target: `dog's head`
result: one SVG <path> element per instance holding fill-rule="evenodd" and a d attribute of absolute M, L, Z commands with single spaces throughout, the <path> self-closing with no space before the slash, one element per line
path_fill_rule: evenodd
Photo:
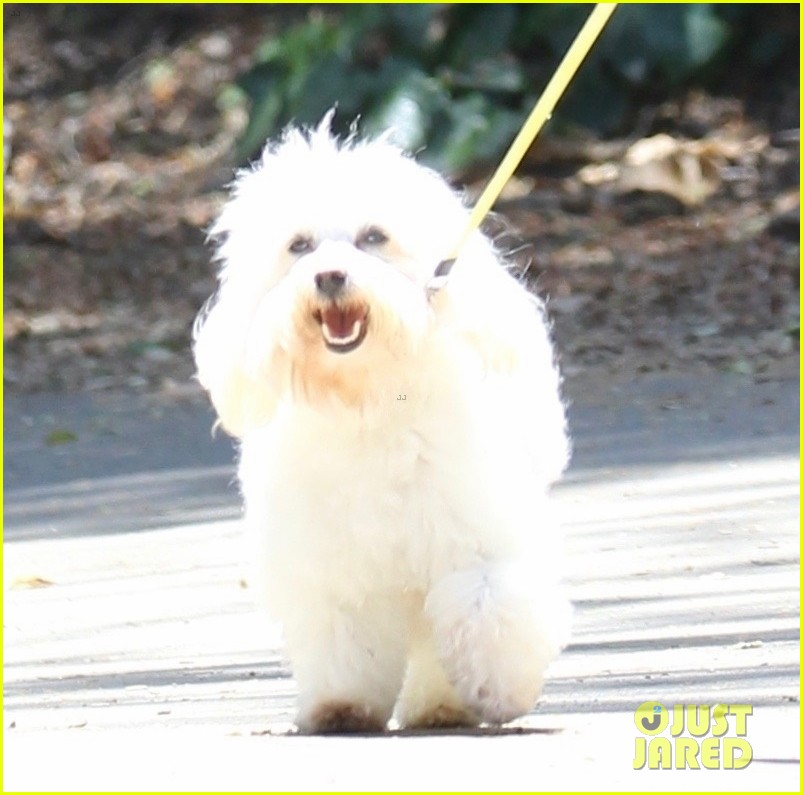
<path fill-rule="evenodd" d="M 236 435 L 268 418 L 282 399 L 314 401 L 337 400 L 348 405 L 359 404 L 393 388 L 388 376 L 408 364 L 425 343 L 433 312 L 426 288 L 438 263 L 446 257 L 466 226 L 467 212 L 462 202 L 439 175 L 423 167 L 386 141 L 337 140 L 329 131 L 329 118 L 312 131 L 288 130 L 279 142 L 268 146 L 257 165 L 238 175 L 229 201 L 212 230 L 221 264 L 219 292 L 196 325 L 195 352 L 201 383 L 208 389 L 225 428 Z"/>

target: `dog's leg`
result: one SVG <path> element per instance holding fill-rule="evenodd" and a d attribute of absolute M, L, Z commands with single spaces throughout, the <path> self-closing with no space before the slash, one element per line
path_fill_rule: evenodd
<path fill-rule="evenodd" d="M 493 564 L 447 575 L 432 587 L 425 603 L 425 612 L 432 626 L 439 661 L 461 702 L 484 722 L 503 723 L 527 713 L 534 705 L 541 691 L 545 669 L 567 640 L 570 614 L 568 605 L 555 585 L 540 583 L 534 571 L 520 565 Z"/>
<path fill-rule="evenodd" d="M 396 719 L 402 728 L 423 729 L 474 726 L 480 719 L 463 705 L 454 688 L 448 680 L 438 659 L 437 651 L 430 626 L 421 614 L 414 625 L 412 641 L 404 683 L 396 708 Z"/>
<path fill-rule="evenodd" d="M 405 659 L 405 628 L 403 611 L 388 598 L 368 596 L 363 604 L 345 606 L 317 600 L 314 605 L 296 605 L 299 621 L 285 620 L 285 633 L 290 660 L 299 689 L 297 724 L 300 730 L 307 733 L 382 732 L 390 717 L 402 683 Z"/>

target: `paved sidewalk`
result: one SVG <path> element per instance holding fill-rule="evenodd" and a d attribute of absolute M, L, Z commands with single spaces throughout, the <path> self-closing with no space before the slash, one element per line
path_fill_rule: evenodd
<path fill-rule="evenodd" d="M 724 376 L 714 379 L 647 379 L 637 384 L 602 387 L 570 383 L 576 452 L 571 472 L 557 491 L 566 517 L 576 624 L 571 646 L 554 665 L 544 696 L 533 714 L 502 731 L 305 739 L 289 732 L 294 686 L 280 655 L 278 632 L 253 611 L 238 568 L 237 491 L 232 485 L 231 444 L 210 438 L 211 414 L 194 406 L 165 406 L 121 396 L 13 399 L 6 401 L 4 790 L 106 790 L 437 789 L 798 790 L 799 781 L 799 414 L 797 382 L 754 384 L 745 378 Z M 675 704 L 751 704 L 746 735 L 754 760 L 745 770 L 633 771 L 636 742 L 635 707 L 647 701 Z M 54 431 L 70 431 L 76 441 L 55 447 L 45 442 Z"/>

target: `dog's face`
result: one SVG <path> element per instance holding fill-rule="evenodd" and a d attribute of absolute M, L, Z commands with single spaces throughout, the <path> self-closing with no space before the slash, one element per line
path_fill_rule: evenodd
<path fill-rule="evenodd" d="M 291 132 L 276 146 L 268 147 L 256 168 L 238 176 L 231 199 L 211 232 L 219 241 L 218 255 L 222 263 L 219 295 L 209 314 L 198 324 L 195 352 L 201 381 L 210 392 L 225 428 L 236 434 L 267 417 L 283 398 L 312 401 L 336 399 L 350 406 L 397 387 L 388 378 L 424 346 L 433 315 L 426 286 L 465 228 L 467 213 L 461 201 L 438 175 L 424 168 L 385 142 L 337 142 L 324 127 L 309 133 Z"/>

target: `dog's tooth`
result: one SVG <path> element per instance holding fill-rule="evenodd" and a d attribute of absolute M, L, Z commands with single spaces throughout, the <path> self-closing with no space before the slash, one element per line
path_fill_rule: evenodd
<path fill-rule="evenodd" d="M 362 323 L 359 319 L 354 324 L 351 334 L 346 338 L 342 338 L 343 344 L 349 344 L 355 341 L 359 336 L 361 331 Z"/>

